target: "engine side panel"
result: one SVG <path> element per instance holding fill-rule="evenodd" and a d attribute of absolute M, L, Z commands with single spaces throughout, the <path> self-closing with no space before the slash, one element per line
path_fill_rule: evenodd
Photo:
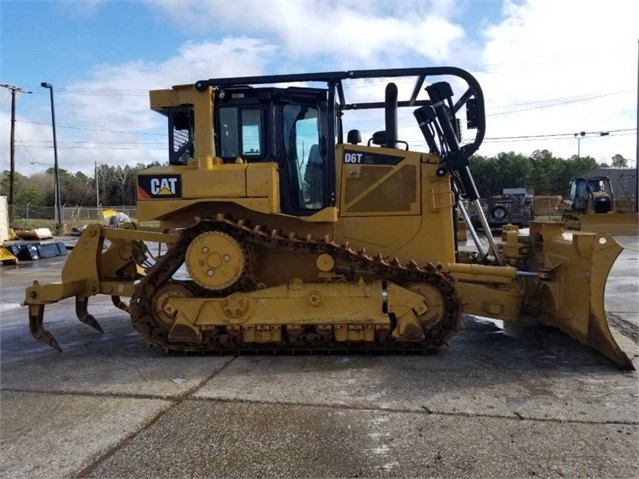
<path fill-rule="evenodd" d="M 336 236 L 339 241 L 348 242 L 356 248 L 379 252 L 385 257 L 397 257 L 402 261 L 414 260 L 421 265 L 429 261 L 453 261 L 455 248 L 452 209 L 454 202 L 449 176 L 437 177 L 438 158 L 417 152 L 395 149 L 350 145 L 338 145 L 336 157 L 336 170 L 338 174 L 338 201 L 340 220 L 336 226 Z"/>

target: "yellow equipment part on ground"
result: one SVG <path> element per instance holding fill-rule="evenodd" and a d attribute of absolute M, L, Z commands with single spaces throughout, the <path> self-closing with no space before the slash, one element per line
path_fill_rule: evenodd
<path fill-rule="evenodd" d="M 18 260 L 8 249 L 4 247 L 0 247 L 0 262 L 3 264 L 18 264 Z"/>
<path fill-rule="evenodd" d="M 116 215 L 117 213 L 117 211 L 113 209 L 104 209 L 106 210 L 102 210 L 102 215 L 104 220 L 106 220 L 111 217 Z"/>

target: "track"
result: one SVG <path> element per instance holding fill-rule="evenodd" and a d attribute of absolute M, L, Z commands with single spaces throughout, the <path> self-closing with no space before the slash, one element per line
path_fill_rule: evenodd
<path fill-rule="evenodd" d="M 362 251 L 356 251 L 347 244 L 341 246 L 327 238 L 320 240 L 309 237 L 303 238 L 258 226 L 253 227 L 242 221 L 236 221 L 220 215 L 217 219 L 205 220 L 184 231 L 179 240 L 147 271 L 147 275 L 139 284 L 131 300 L 130 311 L 133 325 L 147 343 L 167 351 L 186 352 L 236 353 L 249 352 L 329 352 L 333 351 L 396 352 L 422 351 L 445 343 L 460 327 L 462 311 L 461 304 L 452 279 L 436 270 L 433 265 L 420 266 L 413 262 L 406 265 L 395 259 L 388 261 L 379 256 L 373 257 Z M 208 331 L 203 334 L 203 343 L 169 342 L 168 329 L 153 313 L 153 298 L 159 288 L 171 281 L 174 274 L 184 262 L 188 245 L 200 234 L 208 231 L 219 231 L 230 235 L 246 244 L 307 254 L 327 254 L 356 270 L 369 273 L 383 280 L 401 285 L 411 283 L 425 283 L 435 286 L 441 293 L 445 306 L 445 313 L 440 322 L 425 330 L 425 338 L 420 342 L 395 341 L 389 333 L 379 334 L 375 342 L 338 342 L 331 335 L 319 334 L 313 326 L 306 326 L 303 332 L 294 336 L 283 335 L 282 343 L 243 343 L 240 336 L 228 333 L 221 328 L 214 332 Z M 245 271 L 242 279 L 235 286 L 224 291 L 224 296 L 238 290 L 252 288 L 251 271 Z M 189 284 L 197 298 L 211 293 Z"/>

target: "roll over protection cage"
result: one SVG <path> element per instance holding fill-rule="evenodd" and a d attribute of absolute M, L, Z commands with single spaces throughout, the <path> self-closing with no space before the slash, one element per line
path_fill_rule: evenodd
<path fill-rule="evenodd" d="M 197 91 L 203 91 L 210 87 L 221 90 L 227 87 L 305 82 L 325 82 L 328 88 L 329 110 L 337 118 L 342 111 L 386 108 L 387 102 L 347 103 L 344 87 L 344 80 L 415 77 L 415 85 L 408 100 L 400 100 L 396 98 L 395 104 L 400 108 L 407 107 L 425 107 L 433 110 L 435 116 L 429 121 L 438 120 L 442 134 L 437 138 L 425 138 L 432 152 L 438 152 L 442 158 L 444 171 L 457 170 L 468 164 L 468 158 L 477 151 L 485 136 L 485 110 L 483 93 L 477 80 L 468 72 L 458 67 L 443 66 L 435 67 L 361 70 L 313 73 L 221 78 L 196 81 L 194 85 Z M 446 82 L 436 83 L 426 88 L 430 99 L 417 99 L 427 77 L 450 76 L 465 80 L 468 89 L 453 104 L 452 99 L 452 90 Z M 468 128 L 477 129 L 474 140 L 470 143 L 460 147 L 455 115 L 466 104 Z M 328 138 L 335 138 L 335 125 L 330 123 Z M 445 115 L 441 114 L 444 101 L 448 102 Z M 464 180 L 464 190 L 470 190 L 468 182 Z M 343 142 L 343 132 L 339 131 L 339 141 Z M 340 111 L 332 110 L 336 102 Z M 439 148 L 433 148 L 439 139 L 440 144 Z M 472 191 L 466 191 L 472 200 Z M 450 136 L 451 129 L 456 135 Z M 393 113 L 387 112 L 387 118 Z M 392 134 L 386 136 L 392 138 Z M 333 149 L 327 148 L 329 152 Z"/>

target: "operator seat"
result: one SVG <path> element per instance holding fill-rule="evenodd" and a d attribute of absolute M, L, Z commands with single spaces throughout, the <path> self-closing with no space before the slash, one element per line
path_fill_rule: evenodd
<path fill-rule="evenodd" d="M 313 205 L 320 207 L 323 205 L 323 190 L 324 168 L 324 160 L 320 152 L 318 144 L 313 144 L 310 149 L 308 161 L 306 167 L 304 175 L 304 180 L 308 186 L 309 202 Z"/>

